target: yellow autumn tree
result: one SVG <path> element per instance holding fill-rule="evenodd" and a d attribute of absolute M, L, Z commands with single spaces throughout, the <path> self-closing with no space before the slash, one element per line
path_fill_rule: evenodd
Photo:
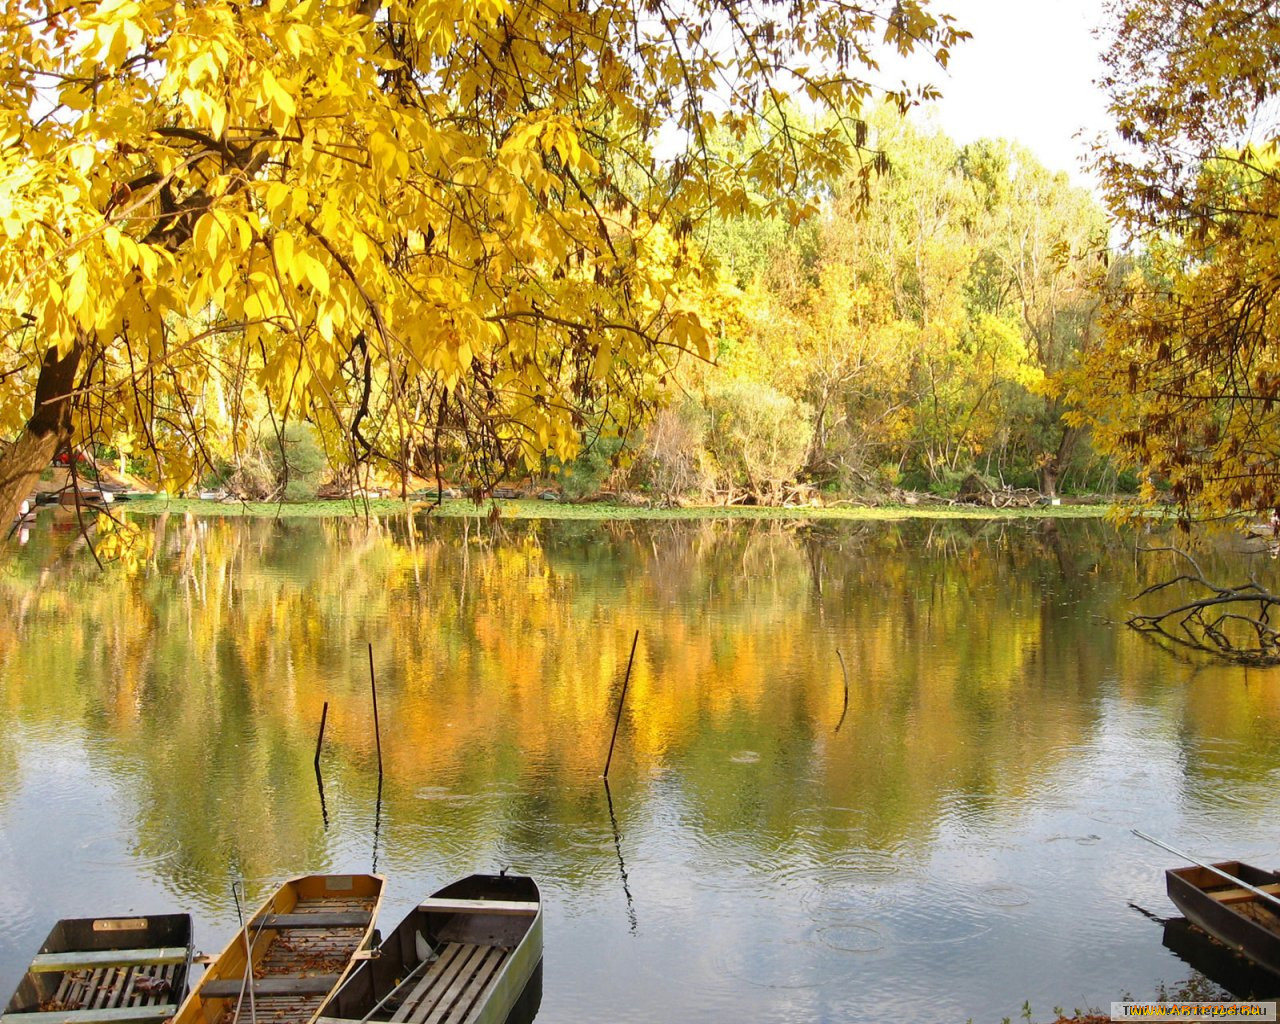
<path fill-rule="evenodd" d="M 214 446 L 235 447 L 252 430 L 259 400 L 276 421 L 312 420 L 338 456 L 410 470 L 439 460 L 441 437 L 459 437 L 476 462 L 500 466 L 541 454 L 570 455 L 587 420 L 633 423 L 656 401 L 663 377 L 682 353 L 708 354 L 696 300 L 703 268 L 692 242 L 705 217 L 759 206 L 796 214 L 814 177 L 835 173 L 861 141 L 856 114 L 874 89 L 874 46 L 925 50 L 942 63 L 963 34 L 919 0 L 866 4 L 804 0 L 788 7 L 722 0 L 583 3 L 578 0 L 268 0 L 89 0 L 77 4 L 13 0 L 0 13 L 0 433 L 17 439 L 0 455 L 0 506 L 11 511 L 59 446 L 121 439 L 148 453 L 171 488 L 188 484 Z M 805 131 L 789 118 L 784 97 L 798 91 L 838 115 L 821 131 Z M 706 143 L 714 128 L 754 141 L 728 157 Z"/>
<path fill-rule="evenodd" d="M 1279 131 L 1274 118 L 1280 33 L 1280 14 L 1272 4 L 1257 5 L 1228 0 L 1207 5 L 1186 0 L 1141 0 L 1113 6 L 1113 39 L 1106 56 L 1107 85 L 1119 143 L 1100 155 L 1099 166 L 1112 208 L 1132 238 L 1134 258 L 1125 260 L 1106 308 L 1104 345 L 1092 354 L 1077 390 L 1077 421 L 1091 423 L 1100 448 L 1139 474 L 1148 503 L 1173 499 L 1183 524 L 1242 512 L 1280 509 L 1280 284 L 1275 268 L 1280 239 L 1275 213 L 1280 197 Z"/>

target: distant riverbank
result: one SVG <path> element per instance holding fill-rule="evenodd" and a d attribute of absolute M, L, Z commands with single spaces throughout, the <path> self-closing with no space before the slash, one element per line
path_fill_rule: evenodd
<path fill-rule="evenodd" d="M 843 520 L 884 521 L 911 519 L 1027 520 L 1097 518 L 1105 516 L 1112 506 L 1104 504 L 1042 506 L 1004 509 L 962 504 L 794 506 L 790 507 L 740 506 L 689 506 L 666 508 L 614 504 L 602 502 L 574 503 L 521 499 L 493 499 L 477 504 L 469 499 L 447 499 L 440 503 L 418 500 L 380 499 L 365 501 L 342 499 L 289 503 L 218 501 L 156 497 L 137 497 L 114 507 L 118 510 L 145 514 L 186 513 L 207 516 L 304 517 L 350 517 L 403 515 L 406 510 L 445 517 L 487 517 L 496 507 L 502 519 L 665 520 L 735 519 L 740 520 L 806 521 Z"/>

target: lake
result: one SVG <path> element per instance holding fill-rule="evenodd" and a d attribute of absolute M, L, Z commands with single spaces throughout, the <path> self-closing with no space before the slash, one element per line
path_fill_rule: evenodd
<path fill-rule="evenodd" d="M 9 992 L 56 917 L 190 910 L 202 949 L 218 951 L 236 928 L 233 880 L 259 895 L 288 873 L 375 870 L 386 875 L 385 932 L 422 896 L 461 873 L 507 867 L 536 876 L 546 901 L 545 974 L 538 1024 L 596 1021 L 998 1021 L 1030 1004 L 1036 1018 L 1131 997 L 1220 991 L 1162 944 L 1163 870 L 1178 860 L 1129 834 L 1136 826 L 1200 855 L 1280 865 L 1280 674 L 1173 655 L 1119 625 L 1138 590 L 1178 569 L 1175 555 L 1137 553 L 1135 536 L 1100 521 L 841 523 L 429 521 L 201 519 L 141 518 L 139 559 L 99 571 L 88 557 L 61 558 L 75 527 L 43 520 L 0 575 L 0 916 L 0 986 Z M 1204 556 L 1215 576 L 1276 581 L 1272 558 L 1222 551 Z M 607 791 L 600 781 L 633 635 L 640 633 Z M 367 644 L 373 645 L 384 771 L 380 790 Z M 322 800 L 311 761 L 326 700 Z"/>

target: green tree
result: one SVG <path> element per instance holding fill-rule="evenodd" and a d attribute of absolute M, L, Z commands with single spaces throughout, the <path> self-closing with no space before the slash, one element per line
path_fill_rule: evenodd
<path fill-rule="evenodd" d="M 1094 341 L 1095 273 L 1100 266 L 1106 217 L 1084 190 L 1071 187 L 1065 175 L 1050 173 L 1023 148 L 996 139 L 960 148 L 935 128 L 917 125 L 886 108 L 870 119 L 872 137 L 888 158 L 889 169 L 872 183 L 866 201 L 854 181 L 828 201 L 812 244 L 803 236 L 776 249 L 769 269 L 756 280 L 754 334 L 763 354 L 751 371 L 808 406 L 814 417 L 808 473 L 817 480 L 867 479 L 877 464 L 892 463 L 921 481 L 942 484 L 979 462 L 991 475 L 1038 479 L 1050 494 L 1083 432 L 1062 422 L 1061 380 Z"/>

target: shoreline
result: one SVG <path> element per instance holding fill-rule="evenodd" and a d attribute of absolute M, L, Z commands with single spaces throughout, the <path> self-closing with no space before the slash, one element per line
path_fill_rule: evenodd
<path fill-rule="evenodd" d="M 747 506 L 689 506 L 673 508 L 652 508 L 596 502 L 576 504 L 528 499 L 488 499 L 479 505 L 469 499 L 445 499 L 440 505 L 424 500 L 371 499 L 366 502 L 347 499 L 318 500 L 298 503 L 272 503 L 148 497 L 131 499 L 112 506 L 113 515 L 127 512 L 147 515 L 186 513 L 207 517 L 328 518 L 362 518 L 366 516 L 431 515 L 443 518 L 487 518 L 496 505 L 502 520 L 567 520 L 590 521 L 642 520 L 665 521 L 690 520 L 811 521 L 898 521 L 910 519 L 958 520 L 1040 520 L 1105 518 L 1115 506 L 1106 504 L 1044 506 L 1001 509 L 975 505 L 798 506 L 794 507 Z"/>

